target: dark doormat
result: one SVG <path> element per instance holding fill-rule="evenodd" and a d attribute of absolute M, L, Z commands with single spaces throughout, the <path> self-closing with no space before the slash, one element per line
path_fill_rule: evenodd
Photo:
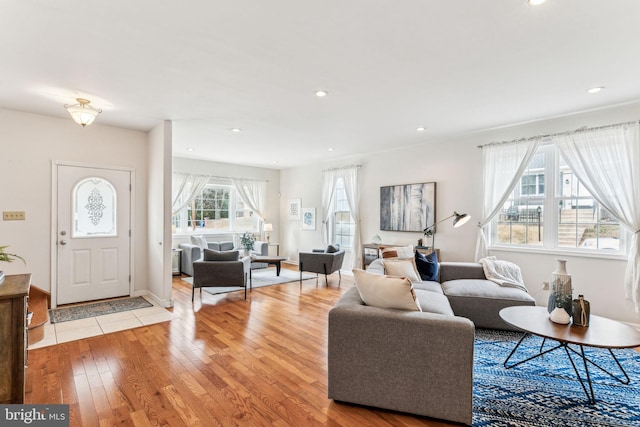
<path fill-rule="evenodd" d="M 51 323 L 58 323 L 120 312 L 154 306 L 143 297 L 133 297 L 114 300 L 91 303 L 67 307 L 57 308 L 49 310 L 50 318 Z"/>

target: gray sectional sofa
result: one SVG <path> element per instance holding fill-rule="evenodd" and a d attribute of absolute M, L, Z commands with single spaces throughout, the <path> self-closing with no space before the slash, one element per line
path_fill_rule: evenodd
<path fill-rule="evenodd" d="M 520 289 L 503 287 L 486 279 L 481 263 L 442 262 L 440 266 L 440 282 L 428 282 L 414 283 L 414 290 L 423 312 L 379 308 L 365 305 L 355 285 L 346 291 L 329 313 L 328 352 L 328 397 L 334 400 L 382 408 L 452 421 L 470 425 L 472 420 L 473 358 L 475 328 L 511 329 L 499 317 L 498 313 L 501 308 L 514 305 L 535 305 L 535 299 Z M 367 272 L 384 273 L 382 262 L 376 259 L 368 268 Z"/>

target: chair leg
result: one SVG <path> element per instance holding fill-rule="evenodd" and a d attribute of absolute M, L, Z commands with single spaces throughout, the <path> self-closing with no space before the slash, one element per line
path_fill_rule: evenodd
<path fill-rule="evenodd" d="M 192 302 L 194 302 L 195 287 L 192 285 Z"/>
<path fill-rule="evenodd" d="M 326 264 L 323 264 L 324 273 L 325 277 L 325 283 L 328 288 L 328 278 Z"/>
<path fill-rule="evenodd" d="M 303 271 L 303 267 L 302 263 L 299 263 L 299 267 L 300 277 L 299 281 L 300 283 L 300 287 L 302 287 L 302 279 Z"/>
<path fill-rule="evenodd" d="M 339 276 L 339 288 L 341 284 L 341 272 L 342 271 L 338 270 Z"/>

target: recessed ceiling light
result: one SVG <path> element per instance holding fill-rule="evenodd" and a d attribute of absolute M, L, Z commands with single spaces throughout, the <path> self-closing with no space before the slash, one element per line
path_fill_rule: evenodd
<path fill-rule="evenodd" d="M 328 151 L 334 151 L 334 148 L 330 147 L 329 149 L 328 147 Z"/>
<path fill-rule="evenodd" d="M 545 2 L 547 0 L 528 0 L 528 4 L 531 6 L 536 6 L 541 4 Z"/>
<path fill-rule="evenodd" d="M 328 91 L 323 90 L 319 90 L 315 92 L 315 95 L 319 97 L 324 97 L 328 95 Z"/>
<path fill-rule="evenodd" d="M 594 87 L 587 90 L 588 93 L 593 94 L 597 93 L 606 88 L 602 86 L 599 87 Z"/>
<path fill-rule="evenodd" d="M 417 130 L 415 131 L 422 132 L 426 130 L 426 127 L 419 127 L 415 129 Z"/>
<path fill-rule="evenodd" d="M 192 147 L 188 147 L 187 149 L 186 147 L 186 151 L 191 152 L 195 151 L 196 150 Z"/>
<path fill-rule="evenodd" d="M 233 128 L 229 130 L 233 131 L 231 132 L 237 132 L 235 133 L 240 132 L 241 132 L 241 129 L 237 128 Z"/>
<path fill-rule="evenodd" d="M 275 160 L 271 163 L 276 164 L 279 162 L 276 160 Z"/>

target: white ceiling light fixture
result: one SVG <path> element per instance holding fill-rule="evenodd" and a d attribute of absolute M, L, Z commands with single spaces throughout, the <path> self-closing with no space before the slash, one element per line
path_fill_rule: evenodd
<path fill-rule="evenodd" d="M 187 149 L 186 147 L 186 151 L 190 152 L 194 152 L 195 150 L 196 149 L 192 147 L 188 147 Z"/>
<path fill-rule="evenodd" d="M 86 99 L 82 98 L 76 98 L 77 104 L 69 105 L 65 104 L 64 106 L 71 116 L 74 121 L 84 127 L 91 124 L 95 119 L 98 114 L 102 112 L 102 109 L 97 109 L 89 105 L 90 101 Z"/>
<path fill-rule="evenodd" d="M 593 94 L 598 93 L 605 89 L 605 87 L 603 86 L 597 86 L 599 87 L 594 87 L 587 90 L 587 91 L 589 94 Z"/>
<path fill-rule="evenodd" d="M 315 92 L 315 95 L 318 97 L 325 97 L 329 94 L 328 91 L 324 90 L 319 90 Z"/>
<path fill-rule="evenodd" d="M 241 129 L 239 128 L 233 128 L 229 130 L 231 130 L 231 131 L 236 133 L 241 132 Z"/>
<path fill-rule="evenodd" d="M 426 127 L 419 127 L 415 129 L 417 130 L 415 131 L 422 132 L 426 130 Z"/>
<path fill-rule="evenodd" d="M 547 0 L 528 0 L 528 4 L 531 6 L 537 6 L 542 4 Z"/>
<path fill-rule="evenodd" d="M 331 148 L 327 148 L 329 149 L 327 150 L 331 152 L 335 150 L 334 149 L 333 147 L 329 147 Z"/>

